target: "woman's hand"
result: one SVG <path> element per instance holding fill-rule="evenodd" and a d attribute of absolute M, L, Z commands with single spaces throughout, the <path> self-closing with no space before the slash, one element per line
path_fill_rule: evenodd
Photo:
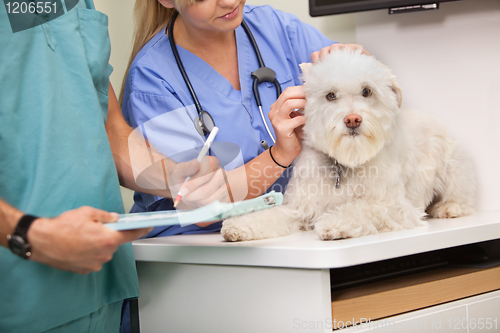
<path fill-rule="evenodd" d="M 293 86 L 285 89 L 274 104 L 272 104 L 271 109 L 268 115 L 274 129 L 276 136 L 276 143 L 272 149 L 272 153 L 275 160 L 282 165 L 287 166 L 297 157 L 301 150 L 302 132 L 302 128 L 305 123 L 305 116 L 300 112 L 306 105 L 305 93 L 301 86 Z"/>
<path fill-rule="evenodd" d="M 372 55 L 361 46 L 362 45 L 356 44 L 345 44 L 335 43 L 330 46 L 322 48 L 320 51 L 316 51 L 311 54 L 311 59 L 313 63 L 315 63 L 321 60 L 325 57 L 330 53 L 337 50 L 347 49 L 350 50 L 361 50 L 363 54 L 370 56 Z"/>
<path fill-rule="evenodd" d="M 178 209 L 189 209 L 201 207 L 211 203 L 216 200 L 223 202 L 229 202 L 228 192 L 223 172 L 225 172 L 220 166 L 218 159 L 211 156 L 205 156 L 200 163 L 195 159 L 190 161 L 177 164 L 172 170 L 168 177 L 170 190 L 174 200 L 179 190 L 183 196 Z M 189 176 L 192 178 L 184 184 L 185 179 Z"/>

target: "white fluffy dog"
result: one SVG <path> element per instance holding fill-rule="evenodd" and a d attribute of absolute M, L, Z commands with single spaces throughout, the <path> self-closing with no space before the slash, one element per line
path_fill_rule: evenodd
<path fill-rule="evenodd" d="M 284 236 L 303 230 L 315 229 L 322 240 L 329 240 L 359 236 L 411 228 L 426 224 L 423 220 L 426 214 L 436 218 L 450 218 L 472 214 L 475 186 L 472 163 L 464 155 L 458 144 L 451 139 L 440 123 L 426 115 L 400 109 L 402 99 L 400 87 L 390 69 L 371 56 L 364 55 L 359 51 L 335 51 L 317 64 L 310 66 L 303 76 L 307 102 L 304 112 L 306 119 L 302 152 L 296 160 L 282 206 L 226 220 L 221 231 L 224 238 L 229 241 L 244 241 Z"/>

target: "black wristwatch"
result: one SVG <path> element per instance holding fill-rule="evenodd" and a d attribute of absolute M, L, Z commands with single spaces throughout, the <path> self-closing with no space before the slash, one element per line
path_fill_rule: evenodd
<path fill-rule="evenodd" d="M 13 234 L 7 236 L 8 244 L 11 251 L 15 254 L 19 256 L 24 259 L 28 259 L 31 255 L 31 246 L 27 239 L 27 232 L 33 221 L 39 218 L 35 216 L 29 215 L 24 215 L 19 221 L 15 229 Z"/>

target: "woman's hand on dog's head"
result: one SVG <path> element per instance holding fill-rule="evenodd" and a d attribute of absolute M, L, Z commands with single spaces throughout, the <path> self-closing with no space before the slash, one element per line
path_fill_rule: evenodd
<path fill-rule="evenodd" d="M 371 56 L 371 54 L 360 45 L 358 44 L 347 44 L 335 43 L 330 46 L 322 48 L 321 50 L 313 52 L 311 55 L 312 63 L 316 63 L 323 59 L 329 54 L 334 51 L 346 49 L 349 50 L 361 50 L 362 53 L 366 55 Z"/>

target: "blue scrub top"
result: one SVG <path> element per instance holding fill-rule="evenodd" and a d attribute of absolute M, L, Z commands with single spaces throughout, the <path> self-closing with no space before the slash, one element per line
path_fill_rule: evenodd
<path fill-rule="evenodd" d="M 92 0 L 81 0 L 76 8 L 50 22 L 16 33 L 12 32 L 4 4 L 0 6 L 0 198 L 28 214 L 50 217 L 56 216 L 65 211 L 86 205 L 122 214 L 123 208 L 117 175 L 105 129 L 108 101 L 110 44 L 107 27 L 108 19 L 106 15 L 95 10 Z M 30 333 L 45 331 L 94 312 L 104 305 L 124 299 L 138 296 L 138 283 L 131 243 L 120 247 L 110 262 L 105 264 L 101 271 L 84 275 L 59 270 L 33 261 L 22 259 L 0 246 L 0 332 Z"/>
<path fill-rule="evenodd" d="M 178 68 L 170 46 L 168 37 L 163 29 L 152 38 L 138 54 L 130 68 L 126 83 L 122 111 L 125 118 L 132 127 L 138 127 L 151 143 L 165 155 L 177 160 L 183 152 L 203 145 L 204 139 L 196 131 L 193 121 L 197 114 L 196 108 Z M 231 83 L 200 58 L 179 46 L 178 52 L 203 109 L 209 112 L 220 130 L 214 142 L 229 142 L 237 145 L 239 152 L 233 156 L 225 163 L 220 163 L 228 170 L 243 165 L 264 151 L 260 144 L 261 140 L 265 140 L 272 146 L 272 140 L 265 127 L 253 94 L 251 73 L 259 68 L 257 57 L 246 33 L 241 26 L 236 29 L 236 35 L 241 91 L 234 90 Z M 276 10 L 269 6 L 245 6 L 244 17 L 254 36 L 266 66 L 276 71 L 276 77 L 283 90 L 288 87 L 302 84 L 299 64 L 311 61 L 311 53 L 333 43 L 315 28 L 300 21 L 296 16 Z M 173 209 L 172 200 L 139 193 L 134 196 L 135 204 L 132 212 Z M 273 83 L 262 83 L 258 87 L 266 120 L 274 136 L 273 129 L 267 115 L 271 106 L 276 100 L 276 91 Z M 204 228 L 195 226 L 162 228 L 154 230 L 149 236 L 211 231 L 220 230 L 220 223 Z M 269 190 L 284 191 L 291 171 L 287 170 Z"/>

